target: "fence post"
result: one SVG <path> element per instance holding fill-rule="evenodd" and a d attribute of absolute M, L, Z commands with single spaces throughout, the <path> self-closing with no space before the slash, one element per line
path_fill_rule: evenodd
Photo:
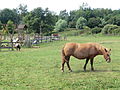
<path fill-rule="evenodd" d="M 47 35 L 46 38 L 46 44 L 48 42 L 47 39 Z"/>
<path fill-rule="evenodd" d="M 0 41 L 0 52 L 1 50 L 1 45 L 2 43 L 0 39 Z"/>
<path fill-rule="evenodd" d="M 41 42 L 42 44 L 42 35 L 40 36 Z"/>
<path fill-rule="evenodd" d="M 14 50 L 13 47 L 13 39 L 11 39 L 12 51 Z"/>
<path fill-rule="evenodd" d="M 52 36 L 50 36 L 50 42 L 52 42 Z"/>

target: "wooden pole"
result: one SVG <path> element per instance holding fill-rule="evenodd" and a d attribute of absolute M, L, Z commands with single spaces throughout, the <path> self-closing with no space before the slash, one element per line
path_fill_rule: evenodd
<path fill-rule="evenodd" d="M 12 51 L 14 50 L 13 43 L 13 39 L 11 39 Z"/>

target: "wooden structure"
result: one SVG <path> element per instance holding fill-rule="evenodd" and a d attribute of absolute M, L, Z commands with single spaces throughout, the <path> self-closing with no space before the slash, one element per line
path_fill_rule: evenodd
<path fill-rule="evenodd" d="M 0 52 L 1 50 L 1 49 L 5 49 L 5 48 L 10 50 L 11 48 L 12 52 L 14 50 L 13 47 L 14 49 L 13 44 L 14 43 L 16 42 L 0 42 Z"/>
<path fill-rule="evenodd" d="M 20 41 L 23 41 L 25 39 L 25 35 L 27 32 L 27 27 L 28 29 L 27 25 L 23 24 L 22 24 L 18 25 L 18 26 L 16 30 L 18 33 L 18 37 Z"/>

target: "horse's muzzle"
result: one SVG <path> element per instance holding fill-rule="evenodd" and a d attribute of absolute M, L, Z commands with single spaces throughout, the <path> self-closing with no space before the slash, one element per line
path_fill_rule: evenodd
<path fill-rule="evenodd" d="M 108 62 L 106 63 L 110 63 L 111 61 L 111 59 L 109 58 L 105 60 Z"/>

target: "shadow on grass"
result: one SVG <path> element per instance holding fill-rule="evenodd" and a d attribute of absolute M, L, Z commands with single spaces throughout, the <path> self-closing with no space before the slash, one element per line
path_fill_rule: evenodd
<path fill-rule="evenodd" d="M 120 70 L 95 70 L 93 71 L 89 70 L 83 71 L 85 70 L 76 70 L 78 71 L 73 71 L 73 73 L 77 73 L 84 72 L 120 72 Z"/>

